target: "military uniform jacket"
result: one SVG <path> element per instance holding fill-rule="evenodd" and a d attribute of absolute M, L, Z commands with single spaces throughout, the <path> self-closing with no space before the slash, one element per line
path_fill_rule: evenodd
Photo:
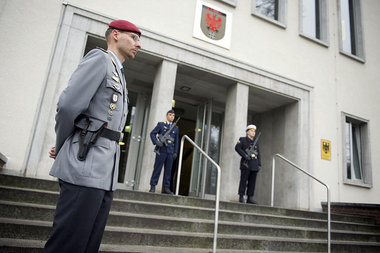
<path fill-rule="evenodd" d="M 160 153 L 162 152 L 171 154 L 176 153 L 178 153 L 179 143 L 179 130 L 177 126 L 175 126 L 172 130 L 169 135 L 173 137 L 174 141 L 173 143 L 166 146 L 165 144 L 159 149 Z M 151 141 L 155 146 L 158 140 L 157 137 L 158 133 L 164 135 L 170 128 L 169 124 L 166 122 L 159 122 L 153 130 L 151 131 L 150 135 Z"/>
<path fill-rule="evenodd" d="M 246 160 L 245 158 L 247 155 L 245 151 L 247 148 L 251 148 L 253 144 L 254 141 L 247 137 L 241 137 L 235 146 L 235 149 L 238 154 L 242 157 L 240 163 L 240 169 L 247 169 L 243 164 Z M 261 159 L 259 147 L 258 143 L 257 143 L 254 148 L 255 151 L 257 151 L 258 155 L 250 160 L 248 160 L 248 166 L 251 171 L 259 171 L 259 170 L 261 166 Z"/>
<path fill-rule="evenodd" d="M 128 110 L 128 99 L 125 80 L 110 53 L 100 49 L 93 49 L 85 56 L 71 77 L 68 85 L 60 96 L 57 106 L 56 123 L 55 127 L 56 135 L 56 147 L 55 152 L 57 156 L 50 172 L 50 175 L 72 184 L 107 190 L 115 190 L 117 185 L 120 150 L 119 143 L 103 137 L 99 137 L 96 142 L 90 149 L 84 161 L 79 161 L 77 157 L 79 145 L 78 141 L 79 131 L 75 129 L 74 124 L 76 118 L 81 114 L 107 122 L 107 128 L 112 130 L 121 132 L 124 127 Z"/>

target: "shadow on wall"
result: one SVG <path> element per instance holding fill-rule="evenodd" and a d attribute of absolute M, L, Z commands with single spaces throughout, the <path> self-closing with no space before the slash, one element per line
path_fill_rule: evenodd
<path fill-rule="evenodd" d="M 7 163 L 8 159 L 7 157 L 0 152 L 0 170 L 4 168 L 6 163 Z"/>
<path fill-rule="evenodd" d="M 262 133 L 259 141 L 262 167 L 257 177 L 255 193 L 255 197 L 258 202 L 263 205 L 271 205 L 272 164 L 273 156 L 278 153 L 286 157 L 297 164 L 299 158 L 298 113 L 298 103 L 294 103 L 255 115 L 251 121 L 258 126 L 258 132 Z M 303 180 L 299 172 L 279 161 L 276 167 L 274 191 L 274 205 L 283 208 L 307 208 L 307 203 L 304 207 L 300 202 L 302 198 L 301 194 L 306 194 Z M 299 193 L 302 188 L 303 193 Z"/>

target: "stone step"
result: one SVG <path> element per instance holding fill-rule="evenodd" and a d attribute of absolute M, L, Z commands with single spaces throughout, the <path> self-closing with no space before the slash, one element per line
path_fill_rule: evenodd
<path fill-rule="evenodd" d="M 58 192 L 59 190 L 59 186 L 57 180 L 51 180 L 36 178 L 19 176 L 0 174 L 0 185 L 7 186 L 11 186 L 23 188 L 52 191 Z"/>
<path fill-rule="evenodd" d="M 160 216 L 148 214 L 142 214 L 123 212 L 119 212 L 111 211 L 107 224 L 109 226 L 117 226 L 135 228 L 164 229 L 171 231 L 183 231 L 209 233 L 213 233 L 214 229 L 214 221 L 212 220 L 182 218 L 166 216 Z M 239 222 L 219 221 L 218 234 L 234 234 L 266 236 L 273 236 L 273 235 L 285 237 L 319 239 L 323 239 L 327 238 L 327 233 L 326 229 L 316 229 L 305 227 L 296 227 L 284 226 L 266 225 L 254 223 Z M 49 221 L 53 220 L 55 206 L 28 204 L 4 201 L 0 201 L 0 217 L 10 219 Z M 371 232 L 359 232 L 332 230 L 332 237 L 336 240 L 367 241 L 380 242 L 380 234 Z"/>
<path fill-rule="evenodd" d="M 149 246 L 125 245 L 120 245 L 102 244 L 100 247 L 99 253 L 103 253 L 107 252 L 112 253 L 212 253 L 212 249 L 189 248 L 179 247 L 174 248 L 166 247 Z M 36 240 L 8 239 L 0 239 L 0 252 L 5 253 L 23 253 L 27 252 L 38 253 L 42 253 L 45 241 Z M 217 253 L 280 253 L 294 253 L 294 251 L 274 251 L 252 250 L 245 250 L 217 249 Z M 315 252 L 307 252 L 310 253 L 317 253 Z"/>
<path fill-rule="evenodd" d="M 120 247 L 138 246 L 188 248 L 212 249 L 213 236 L 212 233 L 200 233 L 159 230 L 131 228 L 124 228 L 111 226 L 107 226 L 102 241 L 102 245 L 117 245 Z M 218 235 L 218 249 L 231 250 L 253 250 L 270 251 L 319 252 L 326 252 L 326 240 L 322 240 L 290 238 L 259 236 L 239 235 L 224 235 Z M 4 240 L 9 238 L 14 239 L 40 241 L 46 241 L 51 229 L 51 222 L 16 220 L 2 220 L 1 237 Z M 332 247 L 335 252 L 379 252 L 380 247 L 380 243 L 370 242 L 332 241 Z"/>
<path fill-rule="evenodd" d="M 163 194 L 123 190 L 115 191 L 114 199 L 101 246 L 101 252 L 201 252 L 211 252 L 213 241 L 215 206 L 215 201 L 183 196 L 172 196 Z M 304 211 L 228 202 L 220 202 L 218 234 L 218 252 L 253 252 L 273 253 L 288 252 L 327 252 L 327 213 Z M 44 244 L 50 234 L 59 189 L 57 181 L 0 175 L 0 252 L 41 252 Z M 337 215 L 332 215 L 332 252 L 380 252 L 380 226 L 374 225 L 374 219 L 361 216 Z"/>
<path fill-rule="evenodd" d="M 140 201 L 143 199 L 146 202 L 164 204 L 162 203 L 186 206 L 204 207 L 215 209 L 215 201 L 202 199 L 193 197 L 177 196 L 173 196 L 162 194 L 123 190 L 115 191 L 114 199 L 124 199 Z M 235 202 L 220 201 L 220 205 L 219 206 L 221 210 L 242 211 L 249 213 L 262 214 L 269 214 L 283 216 L 300 217 L 316 219 L 327 220 L 327 213 L 289 209 L 257 205 L 252 205 Z M 374 224 L 376 222 L 373 218 L 362 216 L 340 215 L 331 214 L 331 219 L 338 221 L 344 221 L 360 223 Z"/>
<path fill-rule="evenodd" d="M 133 201 L 121 199 L 114 199 L 111 210 L 119 212 L 124 212 L 144 214 L 151 214 L 165 216 L 172 216 L 186 218 L 203 219 L 214 220 L 214 216 L 215 212 L 213 208 L 206 208 L 168 204 L 160 204 L 155 202 L 137 201 Z M 261 224 L 285 226 L 308 227 L 323 229 L 327 229 L 327 220 L 311 219 L 284 216 L 260 214 L 252 212 L 248 212 L 224 210 L 219 211 L 219 221 L 244 222 L 252 222 L 257 224 Z M 58 193 L 53 191 L 37 190 L 12 187 L 6 187 L 2 186 L 0 189 L 0 199 L 7 201 L 17 200 L 21 203 L 45 204 L 54 206 L 58 197 Z M 380 232 L 380 227 L 374 225 L 348 222 L 332 221 L 332 229 L 339 230 L 345 230 L 367 232 L 376 231 Z"/>
<path fill-rule="evenodd" d="M 206 207 L 215 209 L 215 201 L 191 197 L 179 196 L 173 196 L 162 194 L 125 190 L 119 190 L 115 192 L 114 199 L 143 200 L 150 203 L 163 203 L 187 206 Z M 297 217 L 312 218 L 316 219 L 327 220 L 327 214 L 320 212 L 314 212 L 264 206 L 251 205 L 220 201 L 220 209 L 224 210 L 252 212 L 259 214 L 263 213 L 276 215 Z M 0 187 L 5 186 L 13 187 L 16 189 L 25 189 L 42 190 L 42 192 L 52 192 L 52 194 L 48 200 L 53 201 L 47 204 L 55 202 L 58 195 L 54 195 L 53 192 L 58 194 L 59 188 L 57 181 L 39 179 L 15 176 L 1 175 L 0 173 Z M 337 221 L 343 221 L 361 223 L 374 224 L 375 220 L 372 218 L 363 216 L 341 215 L 332 214 L 331 219 Z M 39 199 L 38 190 L 31 199 L 28 195 L 28 201 L 35 201 L 35 203 L 48 203 L 43 201 L 48 201 L 45 199 Z M 19 201 L 26 201 L 25 197 L 18 196 Z M 9 194 L 13 196 L 18 193 L 13 192 Z M 3 194 L 2 189 L 0 189 L 0 194 Z M 12 200 L 9 197 L 8 200 Z"/>
<path fill-rule="evenodd" d="M 152 214 L 166 216 L 175 216 L 187 218 L 199 218 L 213 220 L 215 212 L 213 208 L 207 208 L 188 206 L 184 206 L 176 204 L 167 204 L 154 202 L 138 201 L 133 201 L 115 198 L 113 202 L 111 210 L 115 211 L 148 214 Z M 260 224 L 268 224 L 303 227 L 309 226 L 314 228 L 327 229 L 327 221 L 322 219 L 313 219 L 274 215 L 270 214 L 261 214 L 249 209 L 241 208 L 242 211 L 233 211 L 220 209 L 219 220 L 229 221 L 254 222 Z M 55 205 L 58 197 L 58 192 L 53 191 L 39 190 L 23 188 L 0 186 L 0 199 L 7 201 L 17 201 L 27 203 Z M 364 224 L 354 222 L 350 222 L 350 219 L 341 219 L 348 222 L 332 221 L 332 229 L 339 230 L 344 230 L 368 232 L 373 231 L 380 232 L 380 226 L 371 225 L 365 220 Z M 161 194 L 153 194 L 147 193 L 144 195 L 152 196 Z M 164 195 L 167 198 L 174 198 L 176 197 Z M 361 220 L 353 219 L 355 221 L 363 221 Z"/>
<path fill-rule="evenodd" d="M 34 193 L 33 196 L 22 196 L 24 192 L 17 193 L 12 191 L 6 200 L 12 200 L 11 198 L 18 194 L 17 198 L 21 201 L 34 201 L 34 203 L 49 204 L 57 202 L 59 187 L 57 181 L 15 176 L 1 175 L 0 173 L 0 194 L 3 195 L 2 188 L 3 186 L 18 189 L 25 189 L 42 190 Z M 143 200 L 150 203 L 164 203 L 185 206 L 205 207 L 215 209 L 215 201 L 191 197 L 179 196 L 172 196 L 163 194 L 124 190 L 119 189 L 115 192 L 114 199 L 125 199 L 138 201 Z M 221 201 L 219 206 L 221 210 L 252 212 L 258 214 L 270 214 L 284 216 L 300 217 L 316 219 L 327 220 L 327 214 L 320 212 L 314 212 L 281 208 L 236 203 Z M 343 215 L 332 214 L 330 219 L 337 221 L 344 221 L 358 223 L 374 224 L 375 220 L 370 217 L 361 216 Z M 46 196 L 40 197 L 43 192 L 52 192 L 48 199 L 45 199 Z M 43 201 L 50 201 L 49 203 Z"/>

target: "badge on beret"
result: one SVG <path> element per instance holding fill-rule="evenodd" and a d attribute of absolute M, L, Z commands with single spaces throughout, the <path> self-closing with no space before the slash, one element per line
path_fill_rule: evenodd
<path fill-rule="evenodd" d="M 110 105 L 110 109 L 113 110 L 117 109 L 116 108 L 116 104 L 115 103 L 111 103 Z"/>
<path fill-rule="evenodd" d="M 117 94 L 113 94 L 112 97 L 112 103 L 116 103 L 118 99 L 118 95 Z"/>

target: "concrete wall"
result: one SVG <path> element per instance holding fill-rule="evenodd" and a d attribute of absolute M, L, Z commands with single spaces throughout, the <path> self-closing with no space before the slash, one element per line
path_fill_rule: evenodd
<path fill-rule="evenodd" d="M 10 170 L 10 172 L 19 173 L 22 169 L 33 133 L 33 126 L 36 124 L 35 119 L 35 115 L 38 110 L 40 98 L 49 69 L 49 65 L 56 34 L 62 6 L 60 1 L 51 1 L 35 0 L 29 1 L 15 0 L 1 0 L 0 5 L 0 27 L 1 35 L 0 44 L 1 51 L 0 72 L 0 127 L 1 131 L 0 138 L 0 152 L 4 154 L 8 159 L 5 170 Z"/>
<path fill-rule="evenodd" d="M 257 132 L 262 132 L 260 139 L 260 149 L 262 156 L 262 170 L 258 173 L 255 195 L 259 203 L 267 205 L 271 204 L 272 163 L 274 154 L 280 154 L 294 163 L 299 164 L 301 159 L 299 155 L 301 146 L 300 140 L 301 138 L 299 128 L 299 105 L 296 103 L 276 109 L 263 113 L 254 116 L 253 121 L 258 127 Z M 308 177 L 304 175 L 292 166 L 280 159 L 276 158 L 274 189 L 274 205 L 283 207 L 292 208 L 297 207 L 307 209 L 310 207 L 309 199 L 310 193 L 309 185 L 310 183 Z M 300 166 L 309 172 L 309 168 Z"/>
<path fill-rule="evenodd" d="M 244 130 L 247 124 L 248 102 L 249 87 L 238 83 L 234 86 L 229 88 L 226 103 L 222 142 L 220 163 L 221 169 L 221 194 L 221 200 L 228 201 L 237 200 L 238 196 L 238 188 L 240 176 L 240 156 L 233 150 L 239 137 L 244 136 Z"/>
<path fill-rule="evenodd" d="M 150 180 L 153 170 L 155 155 L 152 155 L 153 145 L 149 135 L 151 130 L 153 130 L 157 123 L 158 122 L 166 121 L 166 112 L 172 108 L 172 99 L 173 101 L 175 83 L 177 68 L 177 64 L 166 60 L 164 60 L 158 67 L 156 77 L 155 77 L 149 117 L 147 130 L 148 128 L 147 136 L 145 143 L 144 157 L 142 165 L 139 190 L 148 191 L 150 187 Z M 157 192 L 161 192 L 163 176 L 160 177 L 156 188 Z M 164 171 L 164 167 L 162 171 L 162 176 Z"/>

